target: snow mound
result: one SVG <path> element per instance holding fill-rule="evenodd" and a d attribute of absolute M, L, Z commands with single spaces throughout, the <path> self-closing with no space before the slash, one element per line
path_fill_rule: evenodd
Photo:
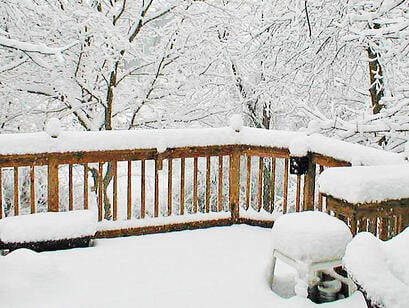
<path fill-rule="evenodd" d="M 243 120 L 241 115 L 239 114 L 233 114 L 229 120 L 230 127 L 236 132 L 240 132 L 243 127 Z"/>
<path fill-rule="evenodd" d="M 45 128 L 45 130 L 49 136 L 53 138 L 57 138 L 61 133 L 62 129 L 61 128 L 61 123 L 59 119 L 55 118 L 50 118 L 47 122 Z"/>
<path fill-rule="evenodd" d="M 334 259 L 342 259 L 347 245 L 351 240 L 352 236 L 348 227 L 340 220 L 325 213 L 319 212 L 305 211 L 307 212 L 285 214 L 279 217 L 274 224 L 272 229 L 273 239 L 273 247 L 282 253 L 295 259 L 307 262 L 313 262 Z"/>
<path fill-rule="evenodd" d="M 0 221 L 0 239 L 5 243 L 18 243 L 68 239 L 71 238 L 78 238 L 86 236 L 92 236 L 96 233 L 97 221 L 95 213 L 89 210 L 78 210 L 80 211 L 61 212 L 57 213 L 53 212 L 32 214 L 5 218 Z"/>
<path fill-rule="evenodd" d="M 409 238 L 409 229 L 406 229 L 402 234 L 386 242 L 382 242 L 370 233 L 366 232 L 359 233 L 351 242 L 347 247 L 343 261 L 348 272 L 352 277 L 363 289 L 367 294 L 368 298 L 379 305 L 390 308 L 405 308 L 409 307 Z"/>
<path fill-rule="evenodd" d="M 292 156 L 298 157 L 302 157 L 307 155 L 309 151 L 309 148 L 308 137 L 304 136 L 302 137 L 294 138 L 294 139 L 290 144 L 289 149 Z"/>
<path fill-rule="evenodd" d="M 352 203 L 361 203 L 378 202 L 390 200 L 396 200 L 409 198 L 409 164 L 403 164 L 401 165 L 360 166 L 358 167 L 342 167 L 326 169 L 319 177 L 319 186 L 320 192 Z"/>

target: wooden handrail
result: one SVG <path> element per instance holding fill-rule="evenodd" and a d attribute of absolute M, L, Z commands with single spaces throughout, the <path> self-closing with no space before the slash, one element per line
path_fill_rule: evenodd
<path fill-rule="evenodd" d="M 347 166 L 351 163 L 316 153 L 309 153 L 307 173 L 303 175 L 293 175 L 289 173 L 290 152 L 288 148 L 237 144 L 224 145 L 181 147 L 169 148 L 160 152 L 156 149 L 140 149 L 93 151 L 54 152 L 34 154 L 0 155 L 0 216 L 33 213 L 40 210 L 57 211 L 96 207 L 98 211 L 98 219 L 106 224 L 110 224 L 108 228 L 102 227 L 99 234 L 103 236 L 147 233 L 166 230 L 178 230 L 184 227 L 223 225 L 243 222 L 261 225 L 272 225 L 274 218 L 273 212 L 282 212 L 320 209 L 326 209 L 322 196 L 318 194 L 316 186 L 316 174 L 323 171 L 326 167 Z M 29 198 L 21 198 L 22 176 L 20 169 L 29 167 Z M 195 217 L 185 222 L 173 221 L 175 216 Z M 46 177 L 37 174 L 36 169 L 46 166 L 47 172 Z M 48 185 L 33 185 L 44 180 Z M 44 194 L 45 187 L 47 200 L 42 199 Z M 11 191 L 13 198 L 6 197 Z M 150 221 L 145 226 L 142 221 Z M 46 209 L 40 207 L 47 203 Z M 157 218 L 157 224 L 151 220 Z M 12 167 L 13 173 L 7 172 Z M 60 197 L 61 193 L 68 194 Z M 122 222 L 129 221 L 128 225 Z"/>

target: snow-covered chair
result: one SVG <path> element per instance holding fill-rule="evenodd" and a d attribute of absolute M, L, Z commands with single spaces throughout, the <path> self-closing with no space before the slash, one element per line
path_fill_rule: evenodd
<path fill-rule="evenodd" d="M 370 233 L 366 232 L 359 233 L 351 242 L 347 247 L 343 262 L 349 274 L 357 283 L 366 296 L 369 307 L 404 308 L 409 307 L 409 227 L 401 233 L 388 241 L 381 241 Z"/>
<path fill-rule="evenodd" d="M 97 218 L 94 212 L 90 210 L 76 210 L 78 211 L 40 213 L 19 216 L 7 217 L 0 220 L 0 249 L 14 250 L 20 248 L 28 248 L 39 252 L 40 251 L 63 249 L 78 247 L 85 247 L 89 246 L 90 240 L 96 234 Z"/>
<path fill-rule="evenodd" d="M 341 221 L 336 218 L 324 213 L 307 211 L 308 212 L 292 213 L 283 215 L 276 220 L 272 229 L 273 239 L 273 259 L 271 283 L 273 283 L 276 260 L 277 258 L 295 268 L 297 272 L 295 291 L 298 296 L 308 297 L 311 289 L 320 282 L 320 273 L 326 273 L 348 285 L 349 292 L 352 292 L 352 282 L 336 273 L 334 268 L 342 266 L 342 259 L 347 245 L 351 240 L 352 236 L 348 227 Z"/>

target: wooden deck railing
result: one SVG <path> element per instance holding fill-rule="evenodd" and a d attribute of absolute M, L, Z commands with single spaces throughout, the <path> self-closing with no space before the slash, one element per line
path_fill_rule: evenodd
<path fill-rule="evenodd" d="M 316 186 L 316 175 L 328 167 L 349 166 L 349 162 L 317 153 L 309 153 L 306 174 L 290 174 L 290 153 L 289 148 L 236 144 L 225 145 L 176 147 L 159 150 L 155 148 L 141 149 L 59 152 L 27 154 L 0 155 L 0 217 L 33 213 L 44 211 L 64 211 L 93 208 L 97 209 L 100 225 L 98 236 L 105 237 L 156 232 L 239 223 L 246 223 L 264 226 L 271 226 L 277 214 L 282 213 L 316 209 L 325 211 L 325 203 Z"/>

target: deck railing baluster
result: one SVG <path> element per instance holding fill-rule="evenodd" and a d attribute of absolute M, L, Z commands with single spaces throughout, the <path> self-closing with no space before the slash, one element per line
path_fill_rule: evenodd
<path fill-rule="evenodd" d="M 289 176 L 289 159 L 287 158 L 285 158 L 284 163 L 284 179 L 283 198 L 283 202 L 282 207 L 283 213 L 287 213 L 288 201 L 288 194 Z"/>
<path fill-rule="evenodd" d="M 30 212 L 33 213 L 31 214 L 36 213 L 36 207 L 37 201 L 36 203 L 35 184 L 35 168 L 32 164 L 30 167 Z M 1 183 L 0 185 L 0 191 L 1 189 Z M 1 172 L 0 174 L 0 179 L 1 177 Z M 0 200 L 1 198 L 1 193 L 0 195 Z"/>
<path fill-rule="evenodd" d="M 185 211 L 185 158 L 181 158 L 180 163 L 180 172 L 181 176 L 180 181 L 180 215 L 184 215 Z"/>

